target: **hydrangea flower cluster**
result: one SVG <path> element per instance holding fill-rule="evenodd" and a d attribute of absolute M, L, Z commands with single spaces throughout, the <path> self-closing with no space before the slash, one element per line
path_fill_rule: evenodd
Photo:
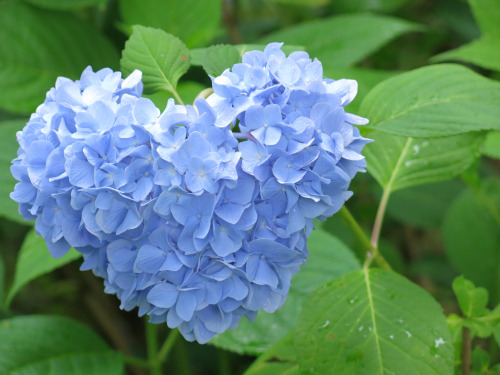
<path fill-rule="evenodd" d="M 178 328 L 186 339 L 206 343 L 216 334 L 237 326 L 243 315 L 252 321 L 261 309 L 272 313 L 285 302 L 292 276 L 307 259 L 307 237 L 312 232 L 312 218 L 323 219 L 339 210 L 351 193 L 347 191 L 350 181 L 366 165 L 360 152 L 366 141 L 352 124 L 366 123 L 364 119 L 345 113 L 344 108 L 356 95 L 355 81 L 323 80 L 321 63 L 300 51 L 285 57 L 280 44 L 272 43 L 262 52 L 252 51 L 245 54 L 242 62 L 213 80 L 214 93 L 206 100 L 198 99 L 193 106 L 176 105 L 171 99 L 162 114 L 149 99 L 142 98 L 141 72 L 136 71 L 124 80 L 119 72 L 106 69 L 94 72 L 88 67 L 77 82 L 60 78 L 22 131 L 18 132 L 19 150 L 11 170 L 18 183 L 11 197 L 20 204 L 20 211 L 26 220 L 36 219 L 35 230 L 45 239 L 52 256 L 61 257 L 72 247 L 84 255 L 83 269 L 90 269 L 104 280 L 106 292 L 116 294 L 125 310 L 139 307 L 139 315 L 149 315 L 151 322 Z M 241 133 L 232 133 L 237 126 Z"/>

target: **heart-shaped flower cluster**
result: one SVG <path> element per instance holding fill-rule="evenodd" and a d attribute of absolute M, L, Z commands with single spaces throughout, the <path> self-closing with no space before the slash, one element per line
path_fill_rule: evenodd
<path fill-rule="evenodd" d="M 277 43 L 271 43 L 264 52 L 252 51 L 245 54 L 242 62 L 213 80 L 214 93 L 206 100 L 198 99 L 193 106 L 179 106 L 171 100 L 162 114 L 149 99 L 142 98 L 141 72 L 136 71 L 124 80 L 119 72 L 104 69 L 95 73 L 88 67 L 78 82 L 60 77 L 22 131 L 18 132 L 19 150 L 11 170 L 18 183 L 11 197 L 20 204 L 20 212 L 26 220 L 36 219 L 35 229 L 45 240 L 52 255 L 60 258 L 72 247 L 84 255 L 83 270 L 90 269 L 105 280 L 106 292 L 119 296 L 123 310 L 139 309 L 139 315 L 148 314 L 153 323 L 166 322 L 170 328 L 178 327 L 186 339 L 205 343 L 215 334 L 237 326 L 243 315 L 252 321 L 260 309 L 272 313 L 285 302 L 292 276 L 307 259 L 307 238 L 313 228 L 312 218 L 323 219 L 338 211 L 351 194 L 347 189 L 351 180 L 366 165 L 360 149 L 368 142 L 353 125 L 367 123 L 364 119 L 345 113 L 344 108 L 356 95 L 356 82 L 348 80 L 324 80 L 320 61 L 311 60 L 305 52 L 294 52 L 287 58 Z"/>

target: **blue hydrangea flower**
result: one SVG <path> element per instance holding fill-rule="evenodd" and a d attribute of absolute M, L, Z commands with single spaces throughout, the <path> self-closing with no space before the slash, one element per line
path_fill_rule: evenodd
<path fill-rule="evenodd" d="M 241 62 L 213 79 L 214 94 L 206 100 L 198 99 L 193 106 L 179 106 L 171 99 L 162 114 L 149 99 L 141 98 L 141 74 L 137 70 L 124 80 L 120 73 L 105 69 L 94 72 L 88 67 L 77 82 L 61 77 L 18 137 L 20 147 L 11 169 L 18 182 L 11 197 L 20 204 L 20 213 L 28 220 L 36 219 L 35 229 L 46 241 L 53 256 L 63 256 L 72 246 L 84 255 L 83 270 L 90 270 L 104 279 L 105 291 L 117 295 L 126 311 L 137 308 L 140 316 L 148 315 L 151 322 L 179 329 L 186 339 L 205 343 L 217 334 L 236 327 L 244 315 L 252 321 L 259 311 L 273 312 L 285 302 L 292 276 L 308 258 L 307 238 L 313 229 L 313 218 L 323 219 L 338 211 L 351 194 L 348 190 L 351 179 L 366 166 L 361 151 L 367 141 L 353 125 L 367 123 L 363 119 L 345 112 L 344 108 L 356 95 L 356 82 L 323 79 L 322 64 L 300 51 L 287 56 L 281 51 L 281 44 L 271 43 L 264 52 L 249 51 Z M 241 134 L 232 133 L 237 126 Z"/>
<path fill-rule="evenodd" d="M 35 229 L 46 241 L 49 249 L 56 258 L 63 255 L 72 247 L 83 248 L 104 246 L 108 238 L 139 227 L 143 220 L 140 212 L 145 204 L 153 198 L 152 154 L 149 135 L 143 127 L 143 123 L 153 121 L 160 113 L 148 99 L 139 98 L 142 91 L 141 73 L 137 70 L 124 80 L 120 73 L 105 69 L 95 72 L 89 67 L 83 73 L 80 80 L 74 82 L 65 78 L 58 78 L 55 87 L 48 92 L 45 102 L 37 109 L 24 129 L 17 134 L 19 145 L 18 157 L 13 161 L 12 173 L 19 181 L 10 197 L 20 203 L 20 213 L 27 219 L 36 219 Z"/>

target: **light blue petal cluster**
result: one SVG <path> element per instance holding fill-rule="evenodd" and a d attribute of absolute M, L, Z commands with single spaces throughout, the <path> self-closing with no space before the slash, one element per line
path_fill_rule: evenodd
<path fill-rule="evenodd" d="M 257 238 L 281 239 L 290 238 L 301 231 L 310 232 L 313 218 L 324 219 L 338 211 L 352 194 L 348 189 L 351 180 L 357 172 L 364 171 L 366 164 L 360 150 L 371 140 L 361 137 L 355 125 L 367 124 L 367 120 L 345 112 L 344 107 L 352 101 L 357 91 L 357 81 L 323 79 L 322 64 L 316 59 L 312 60 L 306 52 L 293 52 L 287 57 L 281 50 L 282 43 L 271 43 L 262 51 L 249 51 L 243 57 L 242 62 L 225 71 L 221 76 L 212 79 L 214 92 L 207 100 L 220 114 L 216 124 L 224 129 L 229 123 L 239 127 L 241 133 L 239 137 L 248 139 L 238 145 L 242 160 L 242 170 L 259 181 L 258 208 L 258 221 L 262 225 L 254 231 Z"/>
<path fill-rule="evenodd" d="M 106 292 L 118 295 L 123 309 L 139 309 L 139 315 L 149 315 L 151 321 L 178 328 L 186 339 L 205 343 L 218 333 L 236 327 L 243 316 L 252 321 L 261 309 L 272 313 L 284 303 L 289 290 L 291 277 L 307 259 L 307 237 L 312 232 L 312 218 L 323 219 L 337 211 L 351 194 L 347 191 L 351 178 L 366 165 L 360 149 L 368 142 L 353 125 L 365 123 L 364 119 L 345 113 L 344 108 L 356 94 L 356 82 L 323 80 L 321 63 L 301 51 L 287 57 L 275 42 L 263 52 L 251 51 L 244 55 L 243 61 L 213 80 L 214 94 L 206 100 L 198 99 L 193 106 L 179 106 L 171 100 L 161 113 L 150 100 L 142 98 L 141 74 L 138 70 L 125 79 L 107 68 L 94 73 L 89 67 L 78 82 L 60 78 L 18 137 L 20 148 L 11 170 L 18 182 L 11 197 L 20 204 L 20 211 L 27 220 L 36 219 L 36 232 L 44 237 L 53 256 L 63 256 L 72 246 L 84 255 L 83 269 L 90 269 L 104 279 Z M 239 143 L 230 123 L 240 128 Z"/>

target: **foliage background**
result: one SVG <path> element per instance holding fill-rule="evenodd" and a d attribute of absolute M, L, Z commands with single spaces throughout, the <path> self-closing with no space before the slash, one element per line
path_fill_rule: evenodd
<path fill-rule="evenodd" d="M 474 326 L 474 318 L 487 316 L 484 308 L 469 317 L 455 295 L 461 286 L 452 282 L 460 273 L 482 288 L 479 292 L 464 281 L 462 287 L 483 301 L 485 289 L 489 292 L 489 308 L 493 309 L 500 300 L 500 89 L 500 4 L 499 0 L 310 0 L 24 0 L 0 0 L 0 319 L 33 314 L 63 315 L 92 327 L 105 341 L 94 346 L 113 347 L 130 356 L 145 356 L 144 325 L 134 312 L 119 311 L 117 298 L 103 294 L 101 282 L 88 272 L 80 272 L 77 253 L 58 261 L 50 259 L 42 239 L 34 235 L 29 223 L 23 222 L 8 195 L 15 185 L 8 168 L 16 153 L 15 132 L 22 128 L 58 75 L 76 79 L 87 65 L 120 69 L 120 55 L 135 24 L 159 28 L 176 35 L 192 50 L 192 65 L 176 87 L 185 104 L 211 83 L 204 70 L 219 69 L 230 65 L 212 66 L 205 62 L 201 48 L 214 44 L 260 44 L 278 40 L 305 50 L 322 61 L 326 77 L 358 79 L 359 95 L 347 109 L 372 120 L 365 132 L 377 141 L 365 149 L 370 172 L 355 179 L 351 188 L 356 194 L 346 205 L 368 233 L 373 224 L 380 198 L 389 198 L 379 249 L 395 270 L 427 290 L 444 309 L 454 336 L 456 373 L 460 373 L 462 315 L 471 318 L 470 327 L 475 337 L 471 371 L 476 374 L 493 374 L 500 359 L 499 347 L 488 328 Z M 306 297 L 319 285 L 361 267 L 355 256 L 364 249 L 339 214 L 316 226 L 323 229 L 310 239 L 311 261 L 295 279 L 295 288 L 282 312 L 261 318 L 252 326 L 242 321 L 242 328 L 215 339 L 213 345 L 202 346 L 178 340 L 167 365 L 171 374 L 242 374 L 256 357 L 294 327 Z M 265 365 L 255 366 L 247 374 L 298 372 L 294 357 L 278 345 L 259 360 Z M 150 96 L 161 109 L 171 94 L 151 91 Z M 122 373 L 120 365 L 113 367 L 115 351 L 100 362 L 111 364 L 105 373 Z M 451 60 L 469 67 L 438 65 L 420 70 L 414 69 Z M 419 107 L 422 97 L 447 103 Z M 129 373 L 143 373 L 139 367 L 126 366 Z M 282 360 L 265 364 L 266 357 Z M 439 81 L 452 83 L 442 90 Z M 303 318 L 297 326 L 307 331 Z M 349 373 L 345 364 L 338 374 Z M 102 340 L 89 337 L 90 344 Z M 64 330 L 64 322 L 55 325 Z"/>

